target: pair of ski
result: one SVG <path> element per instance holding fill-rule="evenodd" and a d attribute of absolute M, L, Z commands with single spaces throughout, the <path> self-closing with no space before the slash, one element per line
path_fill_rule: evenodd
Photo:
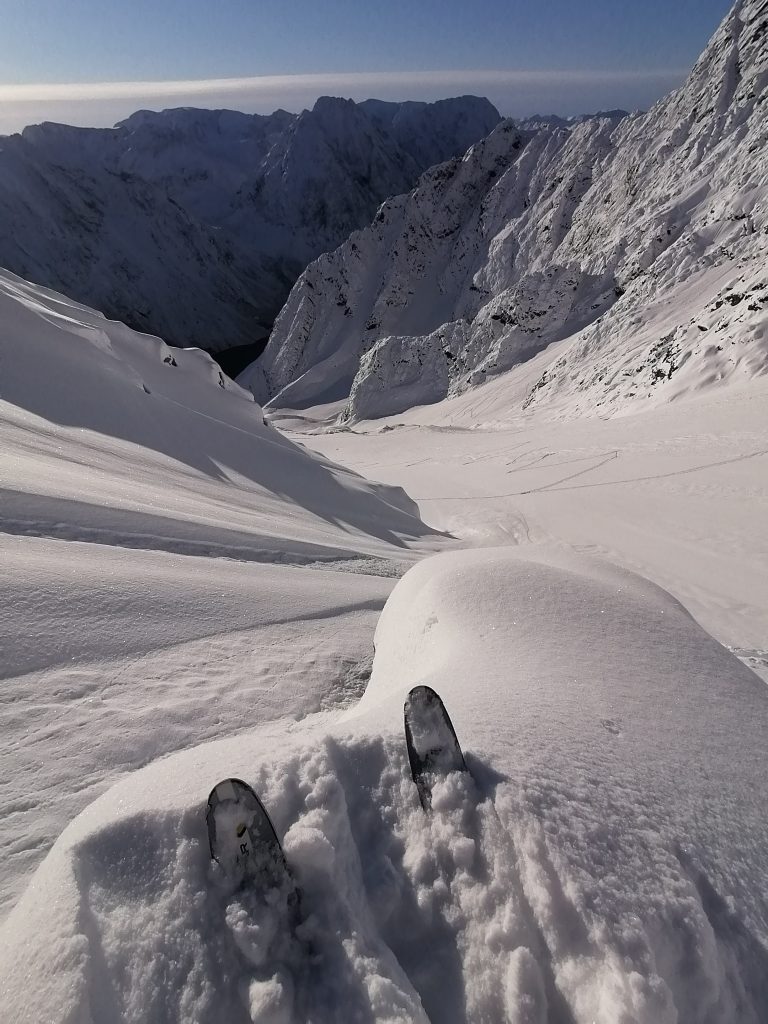
<path fill-rule="evenodd" d="M 264 890 L 290 888 L 289 903 L 297 903 L 298 895 L 280 843 L 266 809 L 252 788 L 239 779 L 230 778 L 216 784 L 209 797 L 206 816 L 211 856 L 220 865 L 228 879 L 237 886 L 254 883 Z M 466 764 L 451 721 L 440 697 L 432 688 L 422 685 L 411 690 L 404 705 L 405 736 L 411 772 L 423 809 L 431 810 L 433 785 L 453 771 L 467 771 Z"/>

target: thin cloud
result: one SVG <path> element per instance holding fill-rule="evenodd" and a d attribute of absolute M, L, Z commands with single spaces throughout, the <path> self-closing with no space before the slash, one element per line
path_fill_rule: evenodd
<path fill-rule="evenodd" d="M 329 94 L 361 99 L 374 95 L 386 99 L 435 99 L 468 91 L 487 95 L 504 113 L 518 116 L 536 111 L 574 113 L 598 108 L 584 105 L 594 98 L 598 106 L 647 105 L 683 80 L 685 71 L 591 70 L 436 70 L 424 71 L 284 75 L 194 80 L 0 85 L 0 132 L 14 131 L 39 120 L 60 120 L 83 125 L 108 125 L 142 106 L 156 108 L 171 105 L 227 106 L 252 112 L 268 112 L 280 106 L 295 110 L 311 105 L 319 95 Z M 641 103 L 628 104 L 626 98 L 641 97 Z"/>

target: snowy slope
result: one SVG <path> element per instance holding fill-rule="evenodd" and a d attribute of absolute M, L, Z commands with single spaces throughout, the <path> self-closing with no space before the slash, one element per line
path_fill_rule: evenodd
<path fill-rule="evenodd" d="M 0 273 L 2 379 L 0 385 L 4 439 L 2 522 L 6 531 L 47 533 L 71 520 L 74 540 L 78 531 L 113 532 L 131 547 L 146 533 L 146 547 L 194 551 L 196 519 L 204 523 L 204 545 L 241 546 L 243 557 L 300 562 L 377 551 L 426 533 L 405 493 L 377 486 L 309 454 L 266 424 L 252 396 L 228 379 L 206 353 L 194 349 L 174 350 L 157 338 L 139 334 L 57 294 L 29 284 L 4 271 Z M 189 495 L 173 507 L 163 505 L 163 490 Z M 228 497 L 228 508 L 215 511 L 223 486 Z M 301 521 L 295 521 L 296 503 L 306 510 Z M 31 448 L 32 454 L 21 460 L 16 452 Z M 69 470 L 81 458 L 76 475 Z"/>
<path fill-rule="evenodd" d="M 418 519 L 414 505 L 399 488 L 381 487 L 304 450 L 264 424 L 260 408 L 201 351 L 170 348 L 63 297 L 0 272 L 0 668 L 4 695 L 0 705 L 0 800 L 5 810 L 0 838 L 0 906 L 6 910 L 63 827 L 111 781 L 163 754 L 276 717 L 300 716 L 358 693 L 364 682 L 374 620 L 396 577 L 417 556 L 412 549 L 442 541 Z"/>
<path fill-rule="evenodd" d="M 467 139 L 473 142 L 487 134 L 500 120 L 497 110 L 486 100 L 468 96 L 429 104 L 388 104 L 389 119 L 373 116 L 383 106 L 377 100 L 359 104 L 349 100 L 321 96 L 311 111 L 303 111 L 277 140 L 263 163 L 241 186 L 223 223 L 242 238 L 263 238 L 262 247 L 289 254 L 303 266 L 322 251 L 334 247 L 353 230 L 367 224 L 381 200 L 413 185 L 419 174 L 436 161 L 465 152 Z"/>
<path fill-rule="evenodd" d="M 410 101 L 399 103 L 375 100 L 367 100 L 360 104 L 367 114 L 397 140 L 400 147 L 412 157 L 419 166 L 427 168 L 464 153 L 478 138 L 478 125 L 485 125 L 484 135 L 488 135 L 500 120 L 496 110 L 484 98 L 465 96 L 458 99 L 439 100 L 433 103 Z"/>
<path fill-rule="evenodd" d="M 149 766 L 95 802 L 62 835 L 0 934 L 6 1019 L 107 1022 L 150 1020 L 291 1022 L 353 1020 L 413 1022 L 513 1022 L 758 1024 L 767 1007 L 768 895 L 766 888 L 766 767 L 762 753 L 768 720 L 768 695 L 762 682 L 700 629 L 676 601 L 643 580 L 599 562 L 540 550 L 522 557 L 508 549 L 464 552 L 424 561 L 399 583 L 378 624 L 372 680 L 359 707 L 214 743 Z M 292 939 L 285 921 L 247 892 L 230 894 L 210 867 L 204 823 L 204 798 L 213 783 L 230 772 L 254 782 L 272 814 L 302 891 L 300 926 Z M 435 790 L 433 816 L 424 815 L 410 779 L 401 731 L 402 700 L 409 686 L 420 681 L 440 687 L 466 751 L 473 778 L 453 776 Z"/>
<path fill-rule="evenodd" d="M 153 1020 L 294 1022 L 348 1019 L 379 1021 L 696 1024 L 765 1019 L 768 928 L 764 685 L 651 582 L 568 550 L 598 551 L 665 584 L 717 638 L 768 666 L 765 384 L 758 381 L 630 417 L 554 422 L 522 403 L 550 355 L 546 352 L 489 385 L 373 427 L 304 436 L 301 440 L 393 487 L 376 486 L 265 427 L 258 406 L 201 352 L 175 350 L 5 273 L 2 279 L 2 404 L 0 614 L 4 701 L 0 702 L 2 827 L 0 965 L 4 982 L 0 1019 L 96 1024 Z M 210 785 L 231 773 L 247 779 L 266 800 L 304 893 L 296 941 L 254 896 L 230 896 L 208 860 L 203 808 Z M 477 781 L 451 779 L 436 796 L 436 814 L 425 819 L 408 774 L 401 724 L 403 692 L 416 682 L 431 682 L 444 694 Z M 398 486 L 405 485 L 428 521 L 469 543 L 515 545 L 424 560 L 399 583 L 378 625 L 370 684 L 373 631 L 397 575 L 423 553 L 448 542 L 427 532 Z M 306 430 L 323 410 L 293 418 Z"/>
<path fill-rule="evenodd" d="M 286 348 L 285 395 L 302 411 L 273 410 L 271 423 L 303 432 L 291 440 L 266 422 L 252 395 L 225 378 L 204 352 L 172 349 L 65 298 L 0 271 L 0 1021 L 131 1023 L 762 1024 L 768 1016 L 768 421 L 765 376 L 760 112 L 767 5 L 739 3 L 678 98 L 644 116 L 672 127 L 651 144 L 642 127 L 653 122 L 597 120 L 533 134 L 505 122 L 461 159 L 424 177 L 415 192 L 384 205 L 381 243 L 373 230 L 352 236 L 349 266 L 322 259 L 306 271 L 319 293 L 290 308 L 299 332 L 323 325 L 317 363 Z M 295 935 L 254 893 L 231 893 L 208 857 L 204 800 L 214 781 L 243 776 L 264 797 L 303 893 Z M 424 816 L 409 775 L 402 734 L 402 700 L 409 687 L 425 681 L 444 694 L 472 770 L 436 790 L 432 817 Z M 182 115 L 147 167 L 183 164 L 187 126 L 215 155 L 215 131 Z M 375 128 L 345 162 L 373 150 L 399 114 L 385 105 L 366 104 Z M 323 430 L 341 411 L 353 386 L 349 419 L 407 408 L 383 423 Z M 345 140 L 341 105 L 318 110 L 319 138 Z M 312 177 L 280 150 L 298 193 L 310 194 Z M 628 196 L 634 173 L 656 205 Z M 215 193 L 184 184 L 210 209 Z M 421 557 L 457 544 L 484 549 Z M 511 365 L 482 388 L 464 387 Z"/>
<path fill-rule="evenodd" d="M 250 341 L 258 330 L 265 297 L 254 266 L 237 257 L 228 241 L 215 236 L 214 231 L 179 206 L 168 191 L 121 167 L 121 151 L 127 146 L 121 132 L 44 124 L 0 140 L 0 218 L 4 226 L 0 244 L 0 263 L 25 278 L 72 295 L 140 329 L 153 330 L 174 343 L 220 347 L 222 340 Z"/>
<path fill-rule="evenodd" d="M 596 119 L 609 119 L 614 120 L 629 116 L 629 112 L 620 108 L 597 112 L 593 114 L 585 114 L 566 118 L 555 114 L 544 115 L 536 114 L 517 120 L 518 126 L 525 130 L 537 129 L 542 127 L 561 128 L 569 128 L 585 121 Z"/>
<path fill-rule="evenodd" d="M 189 109 L 137 113 L 112 129 L 81 129 L 47 123 L 0 140 L 0 264 L 28 279 L 58 289 L 140 329 L 151 331 L 178 345 L 194 344 L 216 351 L 264 339 L 295 278 L 311 258 L 339 244 L 350 231 L 367 223 L 381 200 L 410 187 L 434 156 L 455 155 L 492 129 L 500 117 L 490 103 L 470 96 L 418 107 L 417 114 L 398 115 L 401 105 L 396 104 L 391 126 L 370 117 L 363 105 L 326 97 L 298 116 L 280 110 L 269 116 Z"/>
<path fill-rule="evenodd" d="M 241 378 L 261 398 L 271 395 L 275 405 L 301 407 L 351 394 L 347 416 L 354 419 L 394 412 L 462 390 L 531 357 L 554 341 L 573 338 L 526 397 L 531 404 L 563 400 L 572 411 L 602 404 L 614 411 L 640 400 L 658 404 L 732 377 L 750 378 L 768 367 L 765 275 L 767 174 L 764 160 L 767 41 L 764 0 L 738 0 L 682 87 L 644 115 L 586 120 L 570 129 L 555 127 L 528 134 L 505 122 L 463 158 L 428 172 L 413 192 L 384 203 L 372 225 L 306 269 L 281 313 L 262 359 Z M 654 331 L 642 326 L 653 310 Z"/>

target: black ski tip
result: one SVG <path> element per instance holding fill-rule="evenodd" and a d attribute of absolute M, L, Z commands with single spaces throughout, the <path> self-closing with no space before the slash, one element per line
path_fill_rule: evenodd
<path fill-rule="evenodd" d="M 217 806 L 226 801 L 231 801 L 242 804 L 248 809 L 260 815 L 277 848 L 282 849 L 271 819 L 263 803 L 250 785 L 238 778 L 231 777 L 220 781 L 213 788 L 209 794 L 207 802 L 206 821 L 211 859 L 218 860 L 216 856 L 216 834 L 215 813 Z"/>
<path fill-rule="evenodd" d="M 468 771 L 453 724 L 441 698 L 433 688 L 425 684 L 420 684 L 410 690 L 404 704 L 404 725 L 406 742 L 412 778 L 416 786 L 423 809 L 428 812 L 431 808 L 432 786 L 435 780 L 453 771 Z"/>
<path fill-rule="evenodd" d="M 421 684 L 412 688 L 408 694 L 405 703 L 407 707 L 409 703 L 438 703 L 444 708 L 443 701 L 433 688 L 425 684 Z"/>

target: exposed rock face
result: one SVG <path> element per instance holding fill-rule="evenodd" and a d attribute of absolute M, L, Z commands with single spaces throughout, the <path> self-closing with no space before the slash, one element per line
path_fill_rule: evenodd
<path fill-rule="evenodd" d="M 306 405 L 351 394 L 347 418 L 382 415 L 419 402 L 437 400 L 516 365 L 555 341 L 575 337 L 572 346 L 561 347 L 527 404 L 562 400 L 574 407 L 621 406 L 628 400 L 663 400 L 741 372 L 751 375 L 768 368 L 768 281 L 764 273 L 768 226 L 768 164 L 765 159 L 768 136 L 768 1 L 738 0 L 682 87 L 645 114 L 587 119 L 571 128 L 551 127 L 529 133 L 506 121 L 464 156 L 425 173 L 414 191 L 384 203 L 371 226 L 306 268 L 282 310 L 262 360 L 243 378 L 260 398 L 270 394 L 278 405 Z"/>
<path fill-rule="evenodd" d="M 566 324 L 589 322 L 592 304 L 613 299 L 614 278 L 607 273 L 584 288 L 577 264 L 552 269 L 554 252 L 569 228 L 572 214 L 591 182 L 594 161 L 609 150 L 613 121 L 588 121 L 574 130 L 523 132 L 511 121 L 502 122 L 489 136 L 471 148 L 464 157 L 428 170 L 413 192 L 384 202 L 369 229 L 353 234 L 336 252 L 325 254 L 307 268 L 289 297 L 258 367 L 266 373 L 267 391 L 289 405 L 335 399 L 348 395 L 362 354 L 385 338 L 432 335 L 437 345 L 443 324 L 464 323 L 451 337 L 464 339 L 444 357 L 450 361 L 450 386 L 474 383 L 517 362 L 563 334 Z M 256 370 L 243 377 L 261 398 L 266 396 Z M 400 357 L 407 358 L 407 347 L 399 346 Z"/>
<path fill-rule="evenodd" d="M 62 291 L 140 329 L 157 333 L 176 344 L 197 345 L 216 351 L 265 338 L 294 281 L 312 258 L 338 244 L 353 230 L 369 222 L 383 198 L 410 188 L 433 160 L 460 153 L 499 123 L 499 114 L 488 101 L 468 96 L 435 104 L 361 104 L 326 97 L 298 116 L 280 110 L 269 116 L 189 109 L 136 113 L 113 129 L 81 129 L 47 123 L 0 140 L 0 264 L 27 278 Z"/>

